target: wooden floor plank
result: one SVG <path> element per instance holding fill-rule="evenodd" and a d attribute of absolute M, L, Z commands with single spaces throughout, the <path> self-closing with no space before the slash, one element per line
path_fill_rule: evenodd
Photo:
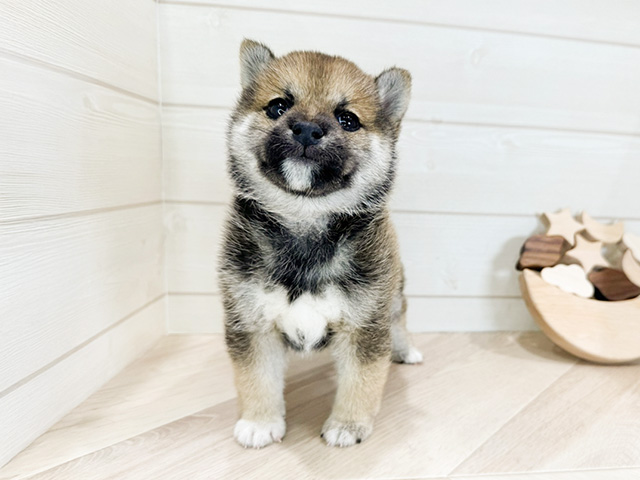
<path fill-rule="evenodd" d="M 603 366 L 581 363 L 571 370 L 524 409 L 453 472 L 458 474 L 597 469 L 621 467 L 640 467 L 640 364 L 617 366 Z"/>
<path fill-rule="evenodd" d="M 448 477 L 452 480 L 631 480 L 640 478 L 640 469 L 632 468 L 624 468 L 622 469 L 590 470 L 559 472 L 549 472 L 507 475 L 492 475 L 454 476 Z"/>
<path fill-rule="evenodd" d="M 234 398 L 235 394 L 232 379 L 228 374 L 227 359 L 221 336 L 168 336 L 142 358 L 133 363 L 59 422 L 0 470 L 0 478 L 20 478 L 30 473 L 39 472 L 117 443 L 199 411 L 216 403 Z"/>
<path fill-rule="evenodd" d="M 101 407 L 98 402 L 65 422 L 68 432 L 60 431 L 48 440 L 50 446 L 54 440 L 63 446 L 92 434 L 115 439 L 116 435 L 105 430 L 128 430 L 122 441 L 111 443 L 70 461 L 59 451 L 63 464 L 29 478 L 37 479 L 88 478 L 93 475 L 102 479 L 217 478 L 283 478 L 294 470 L 297 478 L 364 478 L 443 477 L 486 441 L 539 394 L 575 365 L 574 359 L 558 351 L 541 334 L 531 332 L 522 334 L 424 334 L 414 336 L 425 355 L 425 364 L 418 366 L 394 365 L 373 436 L 361 445 L 348 449 L 328 448 L 319 437 L 320 428 L 330 410 L 335 390 L 334 372 L 329 358 L 293 359 L 286 389 L 288 433 L 282 443 L 258 451 L 241 449 L 232 439 L 232 429 L 237 416 L 235 394 L 232 390 L 230 365 L 224 355 L 195 362 L 191 375 L 179 375 L 180 383 L 167 372 L 153 366 L 173 363 L 175 355 L 168 344 L 152 358 L 145 358 L 147 375 L 161 377 L 154 389 L 139 384 L 145 368 L 139 364 L 136 376 L 119 378 L 119 395 L 110 387 L 112 398 Z M 137 435 L 132 435 L 134 428 L 126 425 L 140 421 L 123 415 L 130 397 L 135 398 L 137 410 L 148 408 L 161 417 L 162 403 L 177 406 L 192 394 L 196 383 L 188 380 L 205 375 L 221 386 L 208 391 L 209 407 L 169 423 L 178 416 L 175 410 L 165 417 L 167 423 Z M 210 346 L 220 352 L 220 339 L 205 336 L 194 359 Z M 78 435 L 72 434 L 74 424 L 80 426 L 93 415 L 96 427 Z M 113 401 L 119 401 L 120 420 L 109 425 L 113 417 Z M 175 401 L 164 398 L 175 394 Z"/>

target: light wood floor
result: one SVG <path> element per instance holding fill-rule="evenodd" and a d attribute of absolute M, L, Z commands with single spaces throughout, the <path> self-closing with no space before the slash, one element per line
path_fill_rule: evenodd
<path fill-rule="evenodd" d="M 345 449 L 326 447 L 318 433 L 329 412 L 336 386 L 330 358 L 323 354 L 309 359 L 292 358 L 286 391 L 288 432 L 283 442 L 260 450 L 245 450 L 235 443 L 231 434 L 236 417 L 235 395 L 229 362 L 220 336 L 170 336 L 102 388 L 0 471 L 0 479 L 174 479 L 178 480 L 211 479 L 451 478 L 468 479 L 481 475 L 483 480 L 612 480 L 640 478 L 640 364 L 607 368 L 580 362 L 557 349 L 540 333 L 479 333 L 473 334 L 424 334 L 414 336 L 426 359 L 420 366 L 393 365 L 374 435 L 362 444 Z"/>

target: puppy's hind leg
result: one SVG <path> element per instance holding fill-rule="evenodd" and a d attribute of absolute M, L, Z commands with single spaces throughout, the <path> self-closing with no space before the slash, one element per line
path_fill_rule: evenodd
<path fill-rule="evenodd" d="M 286 354 L 284 345 L 279 334 L 275 331 L 257 333 L 227 329 L 226 339 L 234 370 L 236 386 L 238 393 L 240 416 L 234 430 L 234 437 L 244 447 L 260 448 L 275 442 L 280 442 L 284 436 L 286 429 L 284 417 L 285 407 L 283 394 L 286 363 Z"/>
<path fill-rule="evenodd" d="M 407 305 L 406 298 L 399 292 L 394 301 L 392 315 L 391 335 L 392 339 L 392 361 L 396 363 L 400 363 L 413 364 L 420 363 L 424 360 L 422 354 L 418 349 L 412 345 L 409 334 L 406 327 L 406 313 Z"/>

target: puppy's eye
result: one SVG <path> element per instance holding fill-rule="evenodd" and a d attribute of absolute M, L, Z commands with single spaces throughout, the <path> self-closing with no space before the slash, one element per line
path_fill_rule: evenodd
<path fill-rule="evenodd" d="M 284 99 L 280 98 L 275 99 L 271 100 L 265 109 L 267 116 L 272 119 L 276 119 L 283 115 L 291 106 L 290 102 Z"/>
<path fill-rule="evenodd" d="M 336 113 L 336 118 L 341 127 L 346 131 L 351 132 L 357 131 L 361 126 L 359 119 L 356 114 L 348 111 L 341 111 Z"/>

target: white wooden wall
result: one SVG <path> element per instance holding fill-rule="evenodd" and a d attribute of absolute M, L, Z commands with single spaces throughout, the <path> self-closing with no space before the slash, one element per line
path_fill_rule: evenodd
<path fill-rule="evenodd" d="M 522 241 L 541 227 L 535 213 L 567 206 L 585 210 L 597 217 L 626 219 L 629 230 L 640 232 L 640 27 L 640 2 L 629 0 L 444 0 L 350 1 L 160 0 L 161 70 L 163 106 L 169 329 L 173 332 L 219 332 L 222 326 L 215 270 L 220 225 L 231 194 L 225 175 L 224 122 L 238 94 L 238 48 L 243 36 L 265 42 L 279 55 L 295 49 L 312 49 L 348 57 L 374 75 L 390 65 L 404 66 L 413 73 L 414 91 L 400 143 L 400 173 L 392 204 L 408 277 L 409 323 L 414 331 L 528 329 L 534 326 L 519 296 L 514 267 Z"/>
<path fill-rule="evenodd" d="M 156 5 L 152 0 L 112 0 L 108 1 L 60 0 L 51 3 L 37 0 L 1 0 L 0 5 L 0 466 L 166 333 L 163 271 L 162 170 L 157 72 Z"/>

